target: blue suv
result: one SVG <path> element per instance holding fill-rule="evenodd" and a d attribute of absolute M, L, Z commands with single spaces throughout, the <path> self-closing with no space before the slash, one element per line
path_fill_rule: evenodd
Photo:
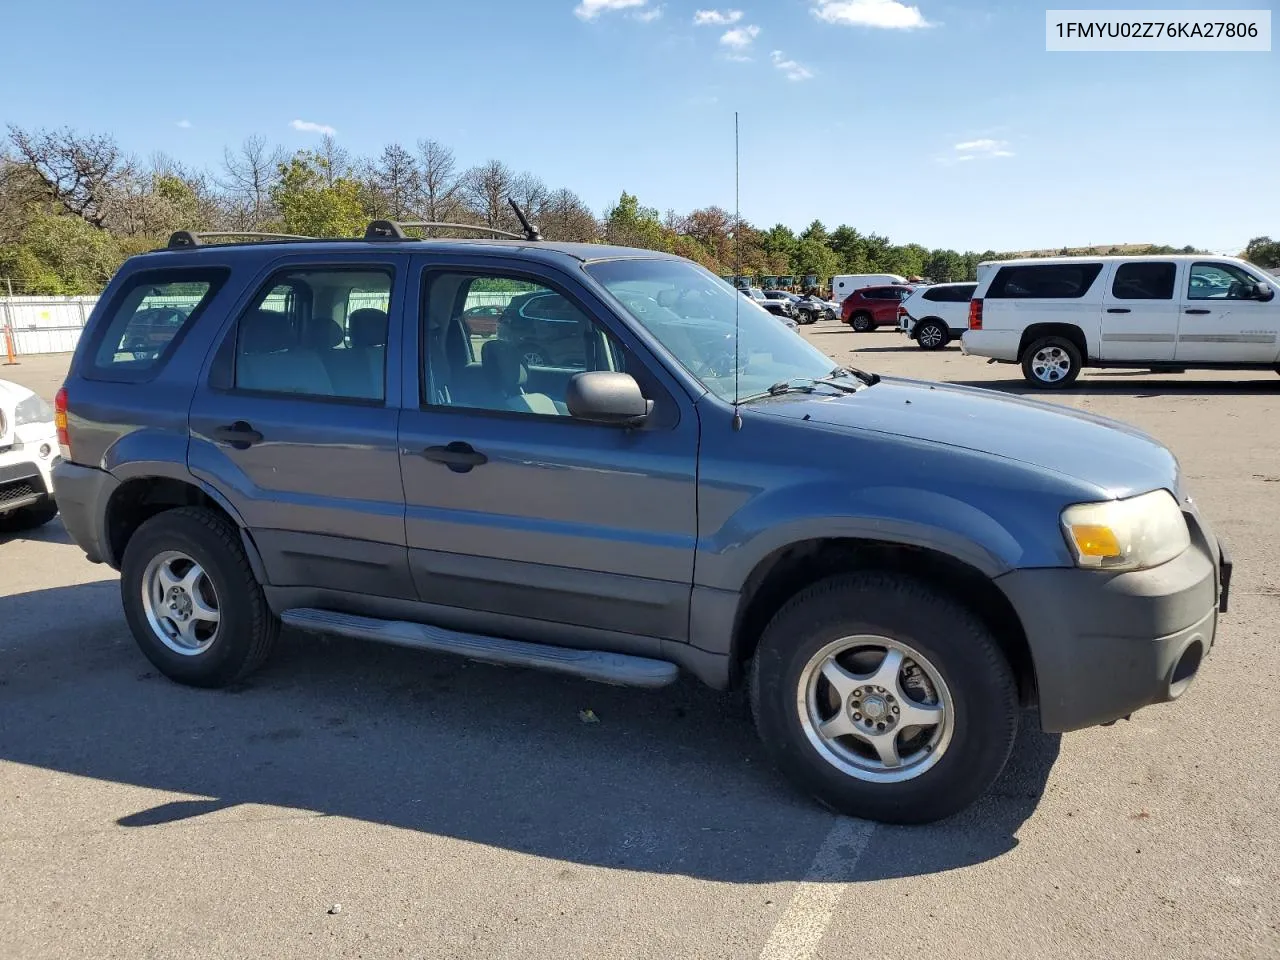
<path fill-rule="evenodd" d="M 885 378 L 841 367 L 697 264 L 661 252 L 520 240 L 412 240 L 394 224 L 375 222 L 364 240 L 207 243 L 188 233 L 123 265 L 96 306 L 55 405 L 61 450 L 54 488 L 68 530 L 90 559 L 119 569 L 125 616 L 144 654 L 172 680 L 212 688 L 241 679 L 266 659 L 282 625 L 655 688 L 687 671 L 716 689 L 745 684 L 763 744 L 777 765 L 802 789 L 839 811 L 890 822 L 923 822 L 950 815 L 984 793 L 1004 767 L 1025 707 L 1046 732 L 1100 725 L 1183 693 L 1211 649 L 1232 566 L 1185 488 L 1173 455 L 1148 435 L 1096 416 L 978 390 Z M 556 308 L 520 318 L 555 327 L 514 338 L 493 318 L 540 297 Z"/>

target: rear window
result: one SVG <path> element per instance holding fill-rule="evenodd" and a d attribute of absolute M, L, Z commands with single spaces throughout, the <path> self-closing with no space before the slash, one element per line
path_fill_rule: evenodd
<path fill-rule="evenodd" d="M 1136 300 L 1172 300 L 1174 291 L 1176 274 L 1176 265 L 1171 262 L 1135 262 L 1122 264 L 1118 267 L 1113 281 L 1112 294 L 1115 299 Z"/>
<path fill-rule="evenodd" d="M 926 288 L 923 294 L 924 299 L 936 302 L 968 302 L 972 297 L 977 285 L 974 283 Z"/>
<path fill-rule="evenodd" d="M 146 379 L 156 374 L 165 364 L 184 333 L 226 280 L 226 269 L 204 269 L 155 271 L 136 275 L 112 300 L 106 316 L 101 319 L 92 352 L 91 377 L 125 381 Z"/>
<path fill-rule="evenodd" d="M 1101 271 L 1102 263 L 1058 264 L 1008 266 L 1000 268 L 987 293 L 987 298 L 1023 298 L 1036 299 L 1079 298 L 1085 295 Z"/>

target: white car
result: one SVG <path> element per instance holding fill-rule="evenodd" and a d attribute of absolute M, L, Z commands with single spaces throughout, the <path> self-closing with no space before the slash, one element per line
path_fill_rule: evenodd
<path fill-rule="evenodd" d="M 33 528 L 49 521 L 58 513 L 52 494 L 53 488 L 51 471 L 59 450 L 53 410 L 45 401 L 28 389 L 10 381 L 0 380 L 0 533 Z"/>
<path fill-rule="evenodd" d="M 899 328 L 925 350 L 943 349 L 952 339 L 959 340 L 967 329 L 969 313 L 969 302 L 977 286 L 975 282 L 943 283 L 916 288 L 901 305 L 898 312 Z"/>
<path fill-rule="evenodd" d="M 971 302 L 968 327 L 963 336 L 963 353 L 1021 365 L 1026 379 L 1037 388 L 1059 388 L 1072 384 L 1084 366 L 1134 368 L 1180 372 L 1191 368 L 1280 369 L 1280 281 L 1259 268 L 1237 258 L 1202 255 L 1116 257 L 1062 257 L 1008 261 L 994 265 L 980 281 Z"/>

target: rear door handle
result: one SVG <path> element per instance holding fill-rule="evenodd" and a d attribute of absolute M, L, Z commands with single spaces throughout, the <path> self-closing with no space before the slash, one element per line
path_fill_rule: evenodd
<path fill-rule="evenodd" d="M 211 432 L 212 438 L 227 443 L 235 449 L 244 450 L 255 444 L 263 441 L 264 437 L 262 433 L 255 430 L 247 421 L 239 420 L 229 425 L 214 428 Z"/>
<path fill-rule="evenodd" d="M 1207 315 L 1211 313 L 1211 310 L 1198 308 L 1189 308 L 1185 310 L 1185 314 L 1200 315 Z"/>
<path fill-rule="evenodd" d="M 476 466 L 482 465 L 488 462 L 488 456 L 475 450 L 470 444 L 460 441 L 455 441 L 443 446 L 430 446 L 421 451 L 421 455 L 428 460 L 444 464 L 453 472 L 462 473 L 468 472 Z"/>
<path fill-rule="evenodd" d="M 1106 312 L 1113 314 L 1127 314 L 1131 312 L 1130 308 L 1108 308 Z"/>

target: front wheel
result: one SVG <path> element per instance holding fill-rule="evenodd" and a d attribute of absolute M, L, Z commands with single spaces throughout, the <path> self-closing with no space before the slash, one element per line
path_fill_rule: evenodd
<path fill-rule="evenodd" d="M 856 332 L 867 332 L 873 329 L 874 325 L 873 318 L 868 314 L 860 313 L 853 316 L 851 322 L 852 329 Z"/>
<path fill-rule="evenodd" d="M 247 559 L 236 527 L 223 517 L 207 509 L 187 507 L 163 511 L 144 522 L 128 541 L 121 565 L 121 593 L 126 617 L 141 651 L 164 675 L 177 682 L 200 687 L 220 687 L 245 677 L 265 660 L 278 634 L 279 622 L 272 614 Z"/>
<path fill-rule="evenodd" d="M 945 347 L 949 340 L 949 331 L 942 324 L 931 320 L 920 323 L 915 332 L 915 337 L 920 348 L 929 351 L 937 350 Z"/>
<path fill-rule="evenodd" d="M 1034 386 L 1043 389 L 1060 389 L 1070 386 L 1079 376 L 1082 366 L 1082 357 L 1079 348 L 1070 340 L 1056 335 L 1038 339 L 1027 346 L 1022 355 L 1021 364 L 1025 379 Z"/>
<path fill-rule="evenodd" d="M 892 823 L 927 823 L 958 812 L 986 792 L 1003 770 L 1016 736 L 1019 705 L 1014 674 L 987 627 L 967 609 L 912 578 L 871 572 L 832 577 L 807 588 L 788 602 L 765 629 L 752 663 L 750 681 L 751 703 L 759 734 L 774 762 L 801 789 L 840 813 Z"/>

